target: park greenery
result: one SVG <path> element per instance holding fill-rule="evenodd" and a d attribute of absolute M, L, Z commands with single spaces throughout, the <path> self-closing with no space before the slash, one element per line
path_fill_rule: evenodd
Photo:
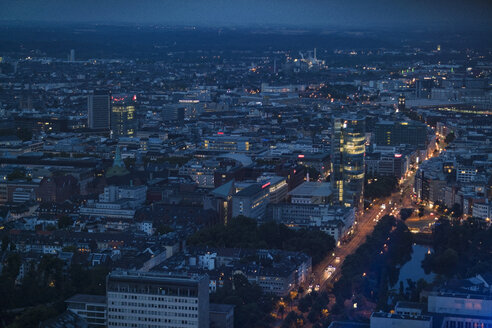
<path fill-rule="evenodd" d="M 235 304 L 234 313 L 234 327 L 242 328 L 251 327 L 269 327 L 273 319 L 270 315 L 278 298 L 274 294 L 264 294 L 261 287 L 255 284 L 251 284 L 244 275 L 237 274 L 230 280 L 226 280 L 222 288 L 218 288 L 216 292 L 210 295 L 210 302 L 215 303 Z"/>
<path fill-rule="evenodd" d="M 231 220 L 229 224 L 225 226 L 219 225 L 208 227 L 199 231 L 189 238 L 188 244 L 198 246 L 204 246 L 234 248 L 274 249 L 303 252 L 312 257 L 313 265 L 322 260 L 329 252 L 335 248 L 335 241 L 333 237 L 321 231 L 300 229 L 296 230 L 290 229 L 284 225 L 271 221 L 258 225 L 256 220 L 242 216 L 240 216 Z"/>
<path fill-rule="evenodd" d="M 0 295 L 10 295 L 10 297 L 0 297 L 0 317 L 10 319 L 11 323 L 10 327 L 25 327 L 36 326 L 39 322 L 64 311 L 64 300 L 77 293 L 105 295 L 105 278 L 110 269 L 102 265 L 90 269 L 83 265 L 74 262 L 67 268 L 62 260 L 53 255 L 43 255 L 40 259 L 29 262 L 24 262 L 25 268 L 24 278 L 20 279 L 19 273 L 22 263 L 20 255 L 16 253 L 7 253 L 0 277 Z M 25 311 L 18 311 L 15 315 L 10 311 L 13 309 L 25 309 Z M 50 313 L 54 315 L 46 316 L 46 313 Z M 6 325 L 5 321 L 2 325 Z"/>
<path fill-rule="evenodd" d="M 455 139 L 455 134 L 452 132 L 450 132 L 445 138 L 445 140 L 444 140 L 446 144 L 448 144 L 452 143 Z"/>
<path fill-rule="evenodd" d="M 0 129 L 0 136 L 15 136 L 22 141 L 27 141 L 31 140 L 33 135 L 32 130 L 31 130 L 27 128 L 18 128 L 16 129 Z"/>
<path fill-rule="evenodd" d="M 365 242 L 352 254 L 346 257 L 341 269 L 341 277 L 335 284 L 333 290 L 336 297 L 337 304 L 334 308 L 334 312 L 341 311 L 346 300 L 352 300 L 356 297 L 362 297 L 370 302 L 375 303 L 378 310 L 389 310 L 388 305 L 389 287 L 395 285 L 398 280 L 399 274 L 399 268 L 410 259 L 412 251 L 412 236 L 406 225 L 402 221 L 398 221 L 392 216 L 385 215 L 377 224 L 372 234 L 368 236 Z"/>
<path fill-rule="evenodd" d="M 449 277 L 467 278 L 478 274 L 492 271 L 492 228 L 483 220 L 471 217 L 462 222 L 456 221 L 450 221 L 444 218 L 439 219 L 436 223 L 433 232 L 433 244 L 434 252 L 426 255 L 422 265 L 426 273 L 432 272 Z"/>

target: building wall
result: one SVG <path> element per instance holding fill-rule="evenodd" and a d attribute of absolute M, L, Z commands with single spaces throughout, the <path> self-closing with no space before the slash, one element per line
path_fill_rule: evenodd
<path fill-rule="evenodd" d="M 208 277 L 204 276 L 198 279 L 178 278 L 161 274 L 138 274 L 130 273 L 126 275 L 112 274 L 108 275 L 107 282 L 108 328 L 112 327 L 181 328 L 205 328 L 209 326 L 209 310 Z"/>
<path fill-rule="evenodd" d="M 472 294 L 469 298 L 467 295 L 454 296 L 451 294 L 442 295 L 436 294 L 432 294 L 428 296 L 428 311 L 438 313 L 446 313 L 458 315 L 471 315 L 482 316 L 487 313 L 492 313 L 492 300 L 484 298 L 480 299 L 474 298 Z"/>
<path fill-rule="evenodd" d="M 432 328 L 432 321 L 415 320 L 415 319 L 409 317 L 409 319 L 404 319 L 389 317 L 376 317 L 372 316 L 370 320 L 370 327 L 373 328 Z"/>

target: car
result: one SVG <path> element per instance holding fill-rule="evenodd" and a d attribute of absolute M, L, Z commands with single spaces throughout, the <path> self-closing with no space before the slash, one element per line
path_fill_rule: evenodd
<path fill-rule="evenodd" d="M 340 257 L 336 257 L 335 261 L 336 263 L 340 263 Z"/>
<path fill-rule="evenodd" d="M 319 291 L 320 287 L 320 286 L 318 283 L 315 287 L 315 291 Z"/>

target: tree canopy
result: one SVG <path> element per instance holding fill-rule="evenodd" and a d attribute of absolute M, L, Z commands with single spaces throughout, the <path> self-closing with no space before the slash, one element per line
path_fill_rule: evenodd
<path fill-rule="evenodd" d="M 199 231 L 189 238 L 188 243 L 192 245 L 205 246 L 235 248 L 276 249 L 303 252 L 312 257 L 313 263 L 317 263 L 326 256 L 329 252 L 335 248 L 335 241 L 332 236 L 318 230 L 296 230 L 290 229 L 284 225 L 271 221 L 258 226 L 256 220 L 246 217 L 240 216 L 235 218 L 226 226 L 218 225 L 206 228 Z"/>

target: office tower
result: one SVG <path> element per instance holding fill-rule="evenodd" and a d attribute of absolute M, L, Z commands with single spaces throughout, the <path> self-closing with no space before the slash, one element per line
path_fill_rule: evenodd
<path fill-rule="evenodd" d="M 70 52 L 69 60 L 70 62 L 74 62 L 75 60 L 75 50 L 73 49 L 71 49 Z"/>
<path fill-rule="evenodd" d="M 207 275 L 183 276 L 157 272 L 121 271 L 113 271 L 107 277 L 107 327 L 176 328 L 202 328 L 209 327 L 209 279 Z"/>
<path fill-rule="evenodd" d="M 94 91 L 94 92 L 88 96 L 88 126 L 90 129 L 105 130 L 109 130 L 110 126 L 111 100 L 111 92 L 103 90 Z"/>
<path fill-rule="evenodd" d="M 421 79 L 417 79 L 415 82 L 415 87 L 416 97 L 418 98 L 422 98 L 429 99 L 431 95 L 431 91 L 433 87 L 433 80 L 430 78 L 424 77 L 426 78 Z"/>
<path fill-rule="evenodd" d="M 356 116 L 352 114 L 347 114 L 343 116 L 333 118 L 332 133 L 332 172 L 331 181 L 334 192 L 333 203 L 338 203 L 348 207 L 353 206 L 359 208 L 362 204 L 363 195 L 364 177 L 365 135 L 365 118 Z"/>
<path fill-rule="evenodd" d="M 398 98 L 398 112 L 404 112 L 406 108 L 406 99 L 404 95 L 402 93 Z"/>
<path fill-rule="evenodd" d="M 413 121 L 405 122 L 383 121 L 378 121 L 375 126 L 375 143 L 379 146 L 391 146 L 410 145 L 415 146 L 420 149 L 424 149 L 426 147 L 427 137 L 427 126 L 423 123 Z"/>
<path fill-rule="evenodd" d="M 136 115 L 136 96 L 124 95 L 118 96 L 112 96 L 111 119 L 111 133 L 113 137 L 132 137 L 136 132 L 138 125 Z"/>

